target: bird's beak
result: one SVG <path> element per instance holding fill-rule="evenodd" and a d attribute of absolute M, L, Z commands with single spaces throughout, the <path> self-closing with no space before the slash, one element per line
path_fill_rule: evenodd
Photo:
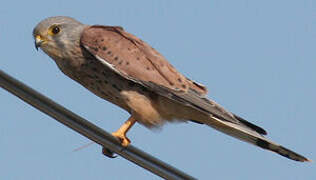
<path fill-rule="evenodd" d="M 35 40 L 35 47 L 37 51 L 38 49 L 41 45 L 42 45 L 44 41 L 40 35 L 36 35 Z"/>

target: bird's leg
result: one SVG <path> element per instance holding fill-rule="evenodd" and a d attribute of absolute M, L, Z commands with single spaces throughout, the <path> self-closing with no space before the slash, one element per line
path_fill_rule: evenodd
<path fill-rule="evenodd" d="M 136 121 L 132 116 L 126 121 L 125 121 L 123 125 L 116 131 L 112 133 L 112 135 L 119 139 L 121 143 L 121 145 L 125 147 L 129 145 L 131 141 L 126 137 L 126 134 L 133 125 L 134 125 Z"/>
<path fill-rule="evenodd" d="M 125 121 L 123 125 L 116 131 L 112 133 L 113 136 L 117 138 L 118 138 L 121 143 L 122 146 L 127 147 L 130 143 L 131 142 L 126 136 L 126 134 L 133 125 L 134 125 L 136 121 L 132 116 L 126 121 Z M 102 153 L 107 156 L 113 158 L 113 152 L 112 152 L 108 149 L 104 147 L 103 148 Z"/>

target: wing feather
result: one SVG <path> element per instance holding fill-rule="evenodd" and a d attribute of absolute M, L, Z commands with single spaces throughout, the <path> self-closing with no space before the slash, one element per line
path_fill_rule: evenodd
<path fill-rule="evenodd" d="M 129 76 L 139 80 L 152 82 L 174 90 L 185 92 L 191 89 L 195 90 L 198 94 L 204 95 L 207 93 L 207 89 L 202 85 L 188 79 L 180 73 L 160 54 L 146 43 L 133 35 L 126 32 L 121 28 L 110 26 L 101 26 L 91 26 L 85 29 L 81 37 L 81 43 L 85 48 L 89 48 L 89 52 L 100 57 L 112 65 L 119 71 Z"/>
<path fill-rule="evenodd" d="M 267 134 L 264 130 L 246 121 L 240 121 L 242 119 L 227 111 L 215 102 L 204 97 L 206 96 L 207 90 L 204 86 L 185 77 L 180 73 L 160 54 L 146 43 L 131 34 L 125 32 L 122 28 L 110 26 L 101 26 L 91 26 L 85 29 L 81 37 L 81 45 L 100 61 L 103 64 L 125 78 L 138 83 L 152 91 L 173 100 L 194 108 L 204 113 L 210 114 L 215 117 L 224 121 L 227 121 L 250 129 L 262 134 Z"/>

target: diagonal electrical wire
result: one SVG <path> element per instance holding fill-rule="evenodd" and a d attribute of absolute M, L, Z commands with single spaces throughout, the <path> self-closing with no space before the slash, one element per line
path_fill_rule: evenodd
<path fill-rule="evenodd" d="M 39 110 L 79 133 L 102 146 L 107 148 L 112 151 L 130 161 L 165 179 L 196 179 L 191 176 L 171 166 L 131 145 L 125 148 L 121 146 L 117 140 L 113 136 L 107 132 L 88 121 L 70 111 L 46 97 L 19 81 L 0 70 L 0 87 L 1 87 L 8 91 Z"/>

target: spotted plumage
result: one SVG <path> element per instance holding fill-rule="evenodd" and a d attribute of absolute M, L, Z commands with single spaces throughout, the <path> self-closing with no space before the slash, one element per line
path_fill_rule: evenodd
<path fill-rule="evenodd" d="M 113 135 L 119 139 L 123 146 L 127 146 L 131 141 L 125 136 L 127 132 L 136 121 L 150 128 L 163 125 L 166 121 L 191 121 L 201 124 L 205 124 L 234 137 L 260 147 L 277 153 L 285 157 L 298 161 L 309 161 L 308 159 L 265 138 L 266 131 L 259 127 L 226 110 L 215 102 L 206 97 L 207 91 L 206 87 L 185 77 L 179 72 L 159 53 L 143 41 L 119 27 L 115 26 L 85 25 L 69 17 L 58 16 L 45 19 L 38 24 L 34 29 L 33 34 L 37 48 L 39 47 L 54 60 L 62 72 L 85 87 L 98 96 L 124 109 L 132 115 Z M 108 151 L 104 148 L 103 153 L 108 154 Z"/>

